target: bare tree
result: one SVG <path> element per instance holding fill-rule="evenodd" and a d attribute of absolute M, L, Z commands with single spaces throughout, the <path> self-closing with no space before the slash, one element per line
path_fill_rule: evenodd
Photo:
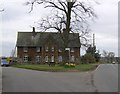
<path fill-rule="evenodd" d="M 30 1 L 26 2 L 26 5 L 31 5 L 31 8 L 30 13 L 33 9 L 35 4 L 41 4 L 39 5 L 43 4 L 45 8 L 51 8 L 54 13 L 50 15 L 38 22 L 40 30 L 45 31 L 50 30 L 48 29 L 53 29 L 59 32 L 57 33 L 60 33 L 60 37 L 61 36 L 64 43 L 64 49 L 68 47 L 68 45 L 70 38 L 69 40 L 69 35 L 70 33 L 74 33 L 76 32 L 80 33 L 80 36 L 79 36 L 82 41 L 84 41 L 84 43 L 81 42 L 81 46 L 82 45 L 86 46 L 88 34 L 90 30 L 88 22 L 89 19 L 94 19 L 92 18 L 96 17 L 96 14 L 95 14 L 93 9 L 91 5 L 90 6 L 90 1 L 87 5 L 85 1 L 85 0 L 80 1 L 74 0 L 28 0 Z M 88 3 L 89 0 L 87 0 Z"/>
<path fill-rule="evenodd" d="M 103 51 L 102 55 L 105 57 L 109 56 L 108 55 L 108 52 L 104 50 Z"/>
<path fill-rule="evenodd" d="M 113 52 L 109 52 L 108 55 L 110 63 L 112 63 L 115 59 L 115 53 Z"/>
<path fill-rule="evenodd" d="M 112 63 L 115 58 L 113 57 L 115 57 L 115 53 L 114 52 L 110 52 L 103 50 L 103 55 L 105 59 L 105 62 Z"/>

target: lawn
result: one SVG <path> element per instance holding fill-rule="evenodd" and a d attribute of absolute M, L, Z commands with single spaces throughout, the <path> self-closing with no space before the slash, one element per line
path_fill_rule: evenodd
<path fill-rule="evenodd" d="M 11 65 L 14 67 L 28 69 L 34 70 L 43 71 L 58 72 L 69 72 L 67 71 L 71 72 L 75 72 L 86 71 L 90 71 L 95 69 L 96 67 L 96 65 L 94 64 L 83 64 L 77 65 L 73 68 L 66 68 L 63 66 L 58 65 L 52 66 L 47 65 L 35 64 L 24 64 L 20 65 Z"/>

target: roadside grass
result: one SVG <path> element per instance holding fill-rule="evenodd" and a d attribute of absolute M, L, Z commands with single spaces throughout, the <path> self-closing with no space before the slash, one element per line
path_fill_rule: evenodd
<path fill-rule="evenodd" d="M 91 71 L 95 69 L 96 69 L 97 65 L 96 67 L 96 64 L 81 64 L 77 65 L 73 68 L 66 68 L 63 66 L 58 65 L 52 66 L 50 66 L 46 64 L 43 65 L 39 64 L 15 64 L 17 65 L 12 65 L 12 67 L 20 68 L 27 69 L 35 70 L 42 71 L 56 72 L 74 72 L 87 71 Z"/>

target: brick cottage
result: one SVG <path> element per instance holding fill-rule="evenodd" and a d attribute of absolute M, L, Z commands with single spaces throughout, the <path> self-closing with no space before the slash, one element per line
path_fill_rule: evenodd
<path fill-rule="evenodd" d="M 63 41 L 59 33 L 57 32 L 35 32 L 35 28 L 34 27 L 32 32 L 18 32 L 17 39 L 17 55 L 19 62 L 23 63 L 27 62 L 27 63 L 31 62 L 32 63 L 43 63 L 50 62 L 61 63 L 63 60 Z M 70 62 L 75 62 L 73 63 L 80 62 L 80 43 L 79 34 L 77 33 L 70 33 L 69 36 L 70 42 L 69 40 L 68 48 L 70 48 L 69 52 Z"/>

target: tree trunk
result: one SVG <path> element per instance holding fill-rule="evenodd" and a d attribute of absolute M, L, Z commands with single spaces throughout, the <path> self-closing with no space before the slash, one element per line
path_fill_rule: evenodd
<path fill-rule="evenodd" d="M 69 63 L 69 59 L 70 59 L 69 55 L 69 51 L 66 51 L 65 48 L 68 48 L 69 39 L 70 27 L 71 13 L 71 5 L 72 3 L 71 2 L 67 2 L 68 8 L 68 10 L 66 16 L 67 17 L 66 22 L 66 27 L 64 31 L 63 30 L 64 41 L 63 54 L 63 62 L 65 63 Z"/>

